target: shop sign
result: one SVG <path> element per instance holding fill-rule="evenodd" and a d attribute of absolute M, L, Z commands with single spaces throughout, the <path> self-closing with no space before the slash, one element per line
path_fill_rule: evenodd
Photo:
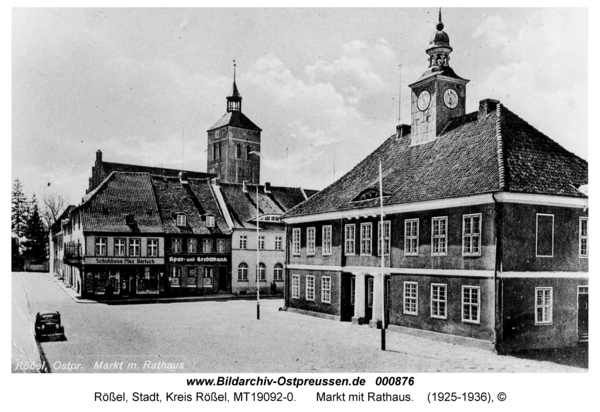
<path fill-rule="evenodd" d="M 101 257 L 84 257 L 84 264 L 111 265 L 164 265 L 164 258 L 123 258 Z"/>
<path fill-rule="evenodd" d="M 166 259 L 170 263 L 228 263 L 229 259 L 227 256 L 170 256 Z"/>

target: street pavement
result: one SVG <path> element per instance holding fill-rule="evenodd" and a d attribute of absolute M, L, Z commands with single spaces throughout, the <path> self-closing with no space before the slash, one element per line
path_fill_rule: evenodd
<path fill-rule="evenodd" d="M 13 273 L 12 278 L 12 372 L 24 372 L 16 366 L 21 361 L 34 361 L 40 364 L 40 353 L 33 337 L 33 320 L 36 312 L 47 309 L 60 311 L 65 327 L 66 341 L 41 342 L 40 347 L 52 372 L 117 372 L 122 373 L 163 372 L 229 372 L 238 373 L 297 372 L 577 372 L 588 372 L 586 369 L 549 362 L 498 355 L 490 352 L 391 332 L 387 333 L 387 351 L 380 351 L 380 330 L 277 310 L 283 306 L 283 300 L 277 299 L 261 301 L 261 320 L 256 320 L 256 301 L 218 301 L 112 305 L 97 303 L 78 303 L 48 273 Z"/>

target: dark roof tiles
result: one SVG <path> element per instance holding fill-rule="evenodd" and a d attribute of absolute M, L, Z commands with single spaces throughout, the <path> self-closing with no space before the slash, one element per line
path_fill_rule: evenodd
<path fill-rule="evenodd" d="M 383 190 L 391 195 L 384 198 L 384 205 L 409 203 L 501 191 L 498 156 L 498 137 L 496 131 L 497 112 L 493 111 L 479 117 L 477 111 L 452 120 L 436 140 L 420 145 L 410 146 L 410 134 L 399 139 L 394 135 L 385 140 L 383 144 L 345 175 L 328 187 L 286 213 L 287 217 L 373 207 L 378 205 L 379 199 L 357 202 L 353 200 L 366 189 L 378 188 L 379 162 L 382 161 Z M 584 197 L 576 188 L 588 182 L 587 162 L 571 153 L 506 109 L 502 108 L 500 126 L 505 166 L 506 183 L 504 190 L 523 193 Z"/>

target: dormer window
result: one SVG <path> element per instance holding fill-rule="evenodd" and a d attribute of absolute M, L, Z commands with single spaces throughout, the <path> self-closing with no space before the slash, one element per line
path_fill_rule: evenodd
<path fill-rule="evenodd" d="M 135 223 L 134 214 L 130 214 L 132 213 L 125 215 L 125 220 L 127 225 L 134 225 Z"/>
<path fill-rule="evenodd" d="M 177 214 L 176 217 L 176 225 L 179 227 L 183 227 L 187 225 L 187 221 L 186 216 L 185 214 Z"/>
<path fill-rule="evenodd" d="M 379 189 L 372 188 L 368 188 L 360 193 L 358 196 L 353 199 L 353 201 L 362 201 L 379 198 L 380 197 L 380 193 Z M 389 194 L 383 193 L 383 197 L 385 197 L 389 196 Z"/>
<path fill-rule="evenodd" d="M 211 228 L 215 226 L 215 217 L 211 215 L 208 215 L 207 214 L 205 224 L 206 222 L 206 227 Z"/>

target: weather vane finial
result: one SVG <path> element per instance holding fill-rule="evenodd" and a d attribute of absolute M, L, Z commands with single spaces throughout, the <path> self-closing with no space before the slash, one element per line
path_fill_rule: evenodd
<path fill-rule="evenodd" d="M 442 19 L 441 6 L 439 9 L 439 21 L 436 27 L 438 31 L 439 31 L 443 30 L 444 26 L 443 21 L 442 23 Z"/>
<path fill-rule="evenodd" d="M 234 71 L 234 81 L 235 83 L 236 75 L 236 61 L 234 57 L 233 61 Z"/>

